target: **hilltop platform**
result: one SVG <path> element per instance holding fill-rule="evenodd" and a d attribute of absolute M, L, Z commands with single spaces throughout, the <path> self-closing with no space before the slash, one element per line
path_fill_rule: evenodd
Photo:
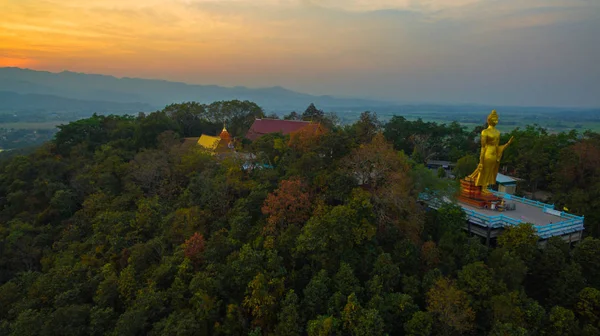
<path fill-rule="evenodd" d="M 460 201 L 456 203 L 461 206 L 467 215 L 467 222 L 465 228 L 469 233 L 485 238 L 488 245 L 491 239 L 495 238 L 502 232 L 505 227 L 513 226 L 523 223 L 529 223 L 533 224 L 540 239 L 540 243 L 543 245 L 548 238 L 558 236 L 570 243 L 581 240 L 584 228 L 584 217 L 571 214 L 561 211 L 554 210 L 554 205 L 547 204 L 501 192 L 491 191 L 494 195 L 503 199 L 507 204 L 514 203 L 514 210 L 499 211 L 476 207 Z M 423 199 L 431 208 L 436 209 L 443 203 L 436 199 Z"/>

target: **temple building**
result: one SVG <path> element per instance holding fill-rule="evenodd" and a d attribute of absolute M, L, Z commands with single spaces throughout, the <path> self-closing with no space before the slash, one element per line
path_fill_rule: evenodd
<path fill-rule="evenodd" d="M 198 138 L 185 138 L 183 145 L 185 146 L 189 146 L 193 144 L 193 143 L 200 146 L 200 148 L 213 155 L 218 154 L 233 152 L 235 148 L 234 149 L 233 139 L 230 134 L 224 125 L 221 133 L 217 136 L 214 136 L 203 134 Z"/>
<path fill-rule="evenodd" d="M 518 181 L 522 181 L 522 179 L 498 173 L 496 178 L 497 188 L 498 191 L 501 192 L 508 194 L 515 194 L 515 193 L 517 189 L 517 183 Z"/>
<path fill-rule="evenodd" d="M 272 133 L 281 133 L 285 135 L 308 128 L 316 130 L 319 126 L 319 124 L 314 122 L 297 120 L 262 119 L 256 119 L 246 134 L 246 138 L 247 138 L 253 141 L 264 135 Z"/>
<path fill-rule="evenodd" d="M 221 138 L 217 136 L 213 136 L 202 134 L 200 138 L 198 139 L 197 144 L 198 144 L 206 150 L 212 152 L 216 150 L 219 145 L 221 141 Z"/>
<path fill-rule="evenodd" d="M 436 170 L 440 167 L 449 172 L 453 170 L 456 165 L 456 163 L 450 161 L 434 160 L 428 160 L 426 164 L 427 168 Z"/>

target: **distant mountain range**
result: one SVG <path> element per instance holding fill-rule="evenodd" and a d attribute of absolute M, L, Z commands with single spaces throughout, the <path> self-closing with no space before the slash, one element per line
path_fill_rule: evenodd
<path fill-rule="evenodd" d="M 83 100 L 66 98 L 52 95 L 42 94 L 23 94 L 7 91 L 0 91 L 0 112 L 17 111 L 50 111 L 92 113 L 109 113 L 113 111 L 138 113 L 136 112 L 152 110 L 152 105 L 141 103 L 122 103 L 105 101 Z"/>
<path fill-rule="evenodd" d="M 212 85 L 194 85 L 171 81 L 130 78 L 117 78 L 112 76 L 78 73 L 66 71 L 58 73 L 17 68 L 0 68 L 0 91 L 4 92 L 0 98 L 0 110 L 19 108 L 36 108 L 44 106 L 49 110 L 65 108 L 103 109 L 114 109 L 116 113 L 136 109 L 146 112 L 161 109 L 168 104 L 186 101 L 196 101 L 202 103 L 211 103 L 215 101 L 236 99 L 253 101 L 269 112 L 279 112 L 302 111 L 311 103 L 324 110 L 352 110 L 365 107 L 382 107 L 396 104 L 372 100 L 337 98 L 329 96 L 316 96 L 295 92 L 278 86 L 268 88 L 224 87 Z"/>
<path fill-rule="evenodd" d="M 194 101 L 208 104 L 216 101 L 237 99 L 253 101 L 263 108 L 267 114 L 274 112 L 280 115 L 286 114 L 292 111 L 302 112 L 313 102 L 319 109 L 336 112 L 342 122 L 355 122 L 362 111 L 374 111 L 384 121 L 396 115 L 444 122 L 459 121 L 463 123 L 484 123 L 486 114 L 493 109 L 498 109 L 504 118 L 509 117 L 513 125 L 537 123 L 550 120 L 579 122 L 584 121 L 598 122 L 599 109 L 578 109 L 542 107 L 492 106 L 473 104 L 433 104 L 421 103 L 403 104 L 364 99 L 341 98 L 329 96 L 318 96 L 295 92 L 278 86 L 267 88 L 225 87 L 210 85 L 194 85 L 171 81 L 130 78 L 117 78 L 112 76 L 78 73 L 66 71 L 58 73 L 17 68 L 0 68 L 0 123 L 15 122 L 46 122 L 70 121 L 88 117 L 93 113 L 106 114 L 131 114 L 135 115 L 139 112 L 151 112 L 163 109 L 167 104 L 189 101 Z"/>

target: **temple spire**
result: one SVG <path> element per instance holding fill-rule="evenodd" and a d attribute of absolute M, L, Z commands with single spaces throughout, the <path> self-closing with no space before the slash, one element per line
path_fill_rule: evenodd
<path fill-rule="evenodd" d="M 223 123 L 223 127 L 222 131 L 219 136 L 220 136 L 221 139 L 226 141 L 227 143 L 231 141 L 231 137 L 232 138 L 230 134 L 227 130 L 225 120 Z"/>

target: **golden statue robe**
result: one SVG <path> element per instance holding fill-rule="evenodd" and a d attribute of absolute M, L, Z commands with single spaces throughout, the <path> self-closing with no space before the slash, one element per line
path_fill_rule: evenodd
<path fill-rule="evenodd" d="M 498 173 L 500 161 L 504 150 L 508 143 L 504 145 L 499 145 L 500 137 L 500 132 L 494 128 L 487 128 L 481 132 L 481 149 L 480 162 L 478 167 L 470 176 L 475 182 L 475 186 L 480 186 L 484 189 L 491 185 L 496 184 L 496 178 Z"/>

